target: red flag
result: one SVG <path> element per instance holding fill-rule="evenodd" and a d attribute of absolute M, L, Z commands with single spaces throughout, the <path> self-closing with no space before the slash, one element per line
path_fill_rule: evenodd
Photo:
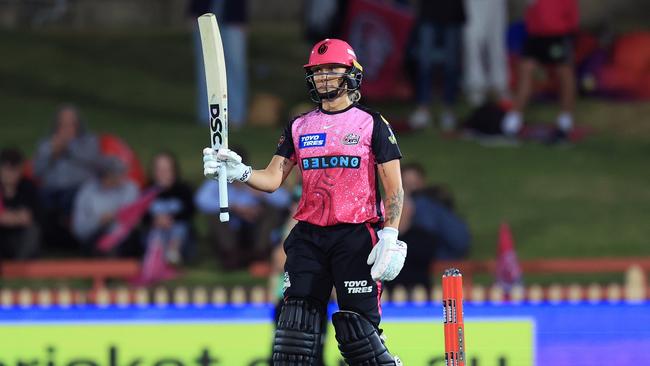
<path fill-rule="evenodd" d="M 100 237 L 96 243 L 98 250 L 105 253 L 110 251 L 122 241 L 140 221 L 142 217 L 160 191 L 154 187 L 144 193 L 134 202 L 119 209 L 116 218 L 116 222 L 109 232 Z"/>
<path fill-rule="evenodd" d="M 495 275 L 497 283 L 504 288 L 504 290 L 508 291 L 515 285 L 521 282 L 522 278 L 522 271 L 518 261 L 514 246 L 515 245 L 511 230 L 507 222 L 502 222 L 499 229 L 499 236 L 497 252 L 497 256 L 496 271 Z"/>

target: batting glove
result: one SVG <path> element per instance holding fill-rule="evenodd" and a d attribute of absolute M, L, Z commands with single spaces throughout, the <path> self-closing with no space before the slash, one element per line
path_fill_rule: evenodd
<path fill-rule="evenodd" d="M 203 151 L 203 159 L 204 175 L 205 177 L 217 180 L 219 177 L 219 172 L 222 166 L 226 166 L 227 180 L 230 183 L 236 180 L 243 182 L 249 181 L 252 169 L 250 166 L 243 164 L 240 156 L 232 150 L 226 149 L 220 149 L 217 151 L 211 148 L 205 148 Z"/>
<path fill-rule="evenodd" d="M 404 264 L 407 253 L 407 247 L 406 243 L 397 239 L 398 235 L 398 229 L 387 227 L 378 232 L 379 241 L 373 248 L 368 257 L 367 264 L 372 265 L 371 270 L 371 275 L 374 281 L 390 281 L 396 278 Z"/>

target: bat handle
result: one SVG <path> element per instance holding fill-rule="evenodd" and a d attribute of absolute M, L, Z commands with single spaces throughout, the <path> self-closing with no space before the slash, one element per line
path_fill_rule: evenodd
<path fill-rule="evenodd" d="M 221 222 L 229 222 L 228 194 L 227 187 L 227 174 L 225 165 L 222 165 L 220 169 L 218 182 L 219 186 L 220 213 L 219 216 Z"/>

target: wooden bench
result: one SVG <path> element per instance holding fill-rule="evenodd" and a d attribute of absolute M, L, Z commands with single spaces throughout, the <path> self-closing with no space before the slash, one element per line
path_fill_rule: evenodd
<path fill-rule="evenodd" d="M 643 271 L 647 273 L 650 272 L 650 257 L 622 257 L 620 258 L 577 258 L 573 259 L 567 258 L 528 260 L 522 260 L 519 263 L 524 274 L 540 274 L 563 273 L 582 274 L 605 273 L 623 273 L 634 265 L 640 266 Z M 440 276 L 448 268 L 457 268 L 461 270 L 464 284 L 471 287 L 473 276 L 478 273 L 487 274 L 492 274 L 495 272 L 496 260 L 467 260 L 465 261 L 438 261 L 433 263 L 431 269 L 436 276 Z"/>
<path fill-rule="evenodd" d="M 140 265 L 138 261 L 134 259 L 62 259 L 60 260 L 39 260 L 19 262 L 7 261 L 0 263 L 0 277 L 8 279 L 24 278 L 33 279 L 47 279 L 51 278 L 60 279 L 92 279 L 93 283 L 93 292 L 105 287 L 105 281 L 109 278 L 114 278 L 126 280 L 133 278 L 140 273 Z"/>

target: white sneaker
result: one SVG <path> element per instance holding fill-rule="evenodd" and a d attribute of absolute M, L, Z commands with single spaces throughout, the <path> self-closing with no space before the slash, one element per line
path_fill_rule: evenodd
<path fill-rule="evenodd" d="M 412 113 L 408 121 L 409 126 L 413 129 L 422 129 L 428 126 L 431 122 L 431 116 L 428 110 L 419 108 L 414 112 Z"/>
<path fill-rule="evenodd" d="M 571 113 L 567 112 L 563 112 L 558 115 L 556 122 L 557 126 L 560 130 L 561 130 L 565 132 L 570 131 L 573 129 L 573 117 Z"/>
<path fill-rule="evenodd" d="M 508 136 L 515 136 L 519 132 L 522 127 L 523 121 L 522 123 L 522 118 L 521 113 L 514 111 L 509 111 L 504 117 L 501 124 L 501 128 L 504 134 Z"/>

